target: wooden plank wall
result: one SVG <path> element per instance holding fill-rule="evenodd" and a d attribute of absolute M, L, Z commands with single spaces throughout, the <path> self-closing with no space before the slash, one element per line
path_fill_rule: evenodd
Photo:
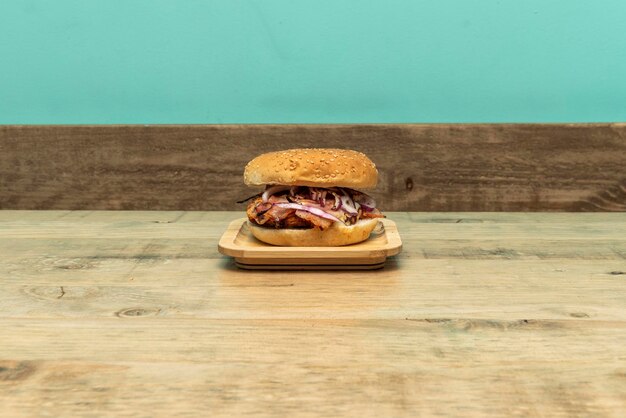
<path fill-rule="evenodd" d="M 377 164 L 381 173 L 379 187 L 372 193 L 385 211 L 623 211 L 626 207 L 626 124 L 473 124 L 403 125 L 189 125 L 57 126 L 0 126 L 0 209 L 242 210 L 236 201 L 256 192 L 242 184 L 242 171 L 247 161 L 262 152 L 293 147 L 337 147 L 365 151 Z"/>

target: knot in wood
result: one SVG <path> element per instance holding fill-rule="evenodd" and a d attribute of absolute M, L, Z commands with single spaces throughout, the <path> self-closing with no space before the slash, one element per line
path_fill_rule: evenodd
<path fill-rule="evenodd" d="M 129 308 L 118 311 L 114 314 L 118 317 L 131 317 L 152 316 L 156 316 L 161 312 L 161 308 Z"/>
<path fill-rule="evenodd" d="M 414 184 L 414 183 L 411 177 L 407 177 L 405 180 L 405 187 L 407 191 L 409 191 L 413 190 Z"/>

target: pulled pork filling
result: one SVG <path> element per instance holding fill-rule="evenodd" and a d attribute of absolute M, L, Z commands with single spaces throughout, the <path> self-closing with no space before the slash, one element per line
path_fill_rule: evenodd
<path fill-rule="evenodd" d="M 381 218 L 385 216 L 375 207 L 376 203 L 371 197 L 363 193 L 352 189 L 335 187 L 329 188 L 323 188 L 300 186 L 267 186 L 264 193 L 253 196 L 247 207 L 247 214 L 250 221 L 258 225 L 274 228 L 318 228 L 323 230 L 331 226 L 335 222 L 341 222 L 347 225 L 353 225 L 359 220 L 365 218 Z"/>

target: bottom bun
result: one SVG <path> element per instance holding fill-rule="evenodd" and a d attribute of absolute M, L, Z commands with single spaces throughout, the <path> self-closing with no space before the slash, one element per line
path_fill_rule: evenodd
<path fill-rule="evenodd" d="M 248 221 L 248 226 L 255 237 L 259 240 L 273 245 L 282 246 L 300 246 L 304 247 L 321 246 L 342 246 L 361 242 L 367 239 L 372 231 L 378 223 L 378 219 L 373 218 L 371 219 L 361 219 L 356 224 L 349 226 L 338 222 L 334 222 L 331 227 L 323 231 L 317 228 L 305 229 L 297 229 L 293 228 L 281 229 L 268 228 L 256 225 Z"/>

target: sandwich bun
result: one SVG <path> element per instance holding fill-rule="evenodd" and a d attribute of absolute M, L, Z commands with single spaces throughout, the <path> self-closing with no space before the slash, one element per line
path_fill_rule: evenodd
<path fill-rule="evenodd" d="M 302 247 L 325 246 L 341 246 L 358 243 L 367 239 L 372 231 L 378 223 L 378 219 L 372 218 L 358 220 L 354 225 L 348 226 L 342 223 L 338 222 L 333 223 L 329 228 L 322 230 L 317 228 L 305 229 L 288 228 L 286 229 L 278 229 L 259 226 L 248 221 L 247 226 L 255 237 L 259 240 L 266 243 L 278 246 L 297 246 Z"/>
<path fill-rule="evenodd" d="M 244 172 L 244 183 L 249 186 L 276 185 L 293 185 L 315 187 L 341 187 L 357 189 L 369 189 L 376 186 L 378 179 L 378 172 L 374 163 L 364 154 L 357 151 L 341 149 L 307 148 L 309 149 L 293 149 L 262 154 L 249 162 L 246 166 Z"/>

